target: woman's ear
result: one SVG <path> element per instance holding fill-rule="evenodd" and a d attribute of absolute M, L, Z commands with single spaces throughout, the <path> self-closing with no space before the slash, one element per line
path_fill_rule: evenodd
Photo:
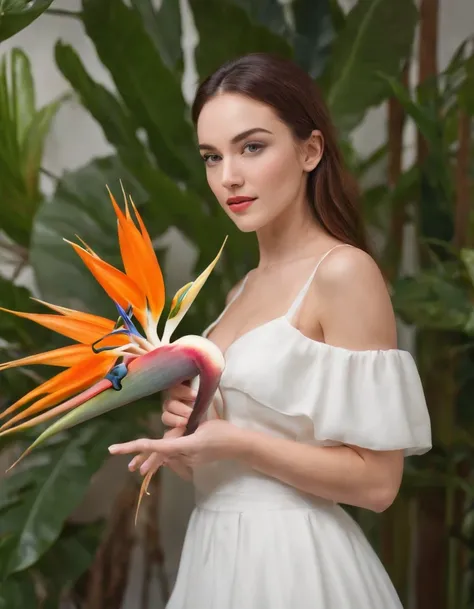
<path fill-rule="evenodd" d="M 317 167 L 322 157 L 324 149 L 324 140 L 320 130 L 313 130 L 311 134 L 302 147 L 302 153 L 303 169 L 308 172 L 310 172 Z"/>

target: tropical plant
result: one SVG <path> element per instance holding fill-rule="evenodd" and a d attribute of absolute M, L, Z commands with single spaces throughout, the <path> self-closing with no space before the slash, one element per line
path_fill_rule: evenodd
<path fill-rule="evenodd" d="M 372 211 L 378 219 L 377 228 L 383 242 L 381 258 L 384 269 L 391 282 L 393 304 L 400 319 L 416 328 L 415 351 L 431 415 L 434 447 L 427 455 L 408 462 L 402 492 L 395 504 L 375 525 L 371 516 L 361 516 L 372 534 L 371 539 L 381 555 L 406 604 L 415 597 L 417 609 L 468 609 L 474 601 L 472 590 L 472 474 L 474 438 L 471 398 L 474 378 L 473 341 L 473 264 L 474 260 L 473 203 L 474 152 L 472 139 L 474 108 L 472 93 L 474 89 L 474 60 L 472 40 L 462 41 L 445 70 L 438 72 L 435 62 L 436 50 L 433 45 L 437 15 L 431 14 L 426 1 L 422 7 L 420 46 L 420 83 L 413 91 L 407 85 L 407 65 L 401 79 L 387 78 L 393 96 L 389 103 L 387 187 L 373 186 Z M 417 130 L 416 153 L 413 163 L 402 171 L 402 132 L 406 120 L 413 120 Z M 411 274 L 404 271 L 402 253 L 410 246 L 420 268 Z M 412 227 L 412 239 L 406 236 L 406 226 Z M 409 583 L 414 572 L 416 576 L 414 586 Z"/>

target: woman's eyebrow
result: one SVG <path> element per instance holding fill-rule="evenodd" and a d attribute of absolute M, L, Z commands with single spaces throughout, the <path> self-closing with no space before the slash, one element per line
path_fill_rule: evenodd
<path fill-rule="evenodd" d="M 239 142 L 251 135 L 258 132 L 262 132 L 270 134 L 273 133 L 261 127 L 256 127 L 247 130 L 238 134 L 232 138 L 231 143 L 234 144 Z M 199 145 L 199 149 L 215 149 L 214 145 L 203 143 Z"/>

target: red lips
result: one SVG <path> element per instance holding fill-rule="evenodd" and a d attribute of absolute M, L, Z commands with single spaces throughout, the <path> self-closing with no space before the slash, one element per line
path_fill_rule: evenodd
<path fill-rule="evenodd" d="M 227 204 L 230 205 L 236 204 L 253 201 L 257 197 L 240 196 L 236 196 L 234 197 L 229 197 L 227 200 Z"/>

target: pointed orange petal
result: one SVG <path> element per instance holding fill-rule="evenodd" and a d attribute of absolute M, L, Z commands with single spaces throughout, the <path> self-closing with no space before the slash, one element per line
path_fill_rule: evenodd
<path fill-rule="evenodd" d="M 77 372 L 84 368 L 89 366 L 89 361 L 96 365 L 103 359 L 114 359 L 112 354 L 103 355 L 101 354 L 91 354 L 90 350 L 88 355 L 69 369 L 61 372 L 50 378 L 26 394 L 21 398 L 0 414 L 0 418 L 3 418 L 23 405 L 31 401 L 38 396 L 52 393 L 58 389 L 62 383 L 68 383 L 77 376 Z"/>
<path fill-rule="evenodd" d="M 30 320 L 58 333 L 82 343 L 86 343 L 90 344 L 94 342 L 110 330 L 104 329 L 104 325 L 97 325 L 90 322 L 78 319 L 74 319 L 60 315 L 27 313 L 14 311 L 0 307 L 1 311 L 8 312 L 16 316 Z"/>
<path fill-rule="evenodd" d="M 143 265 L 146 282 L 146 292 L 152 314 L 154 319 L 159 319 L 165 304 L 165 287 L 162 272 L 154 250 L 153 245 L 148 232 L 138 211 L 132 199 L 130 198 L 133 209 L 140 228 L 143 241 Z"/>
<path fill-rule="evenodd" d="M 0 371 L 10 368 L 35 364 L 40 364 L 64 367 L 70 367 L 75 365 L 93 353 L 90 345 L 76 344 L 36 354 L 0 364 Z"/>
<path fill-rule="evenodd" d="M 102 354 L 92 356 L 50 379 L 30 392 L 2 413 L 1 418 L 18 409 L 21 405 L 42 394 L 49 394 L 36 402 L 4 424 L 0 429 L 7 429 L 16 422 L 36 413 L 44 410 L 85 389 L 105 376 L 116 360 L 117 356 Z"/>
<path fill-rule="evenodd" d="M 122 308 L 127 309 L 129 305 L 132 305 L 134 313 L 142 325 L 146 322 L 145 303 L 145 298 L 135 281 L 119 270 L 104 261 L 100 258 L 92 255 L 81 247 L 73 243 L 66 240 L 73 248 L 96 279 L 112 300 L 119 303 Z"/>
<path fill-rule="evenodd" d="M 150 238 L 134 204 L 132 203 L 141 231 L 137 228 L 130 215 L 125 192 L 124 196 L 126 209 L 126 216 L 121 210 L 109 189 L 111 201 L 118 219 L 118 232 L 121 254 L 125 270 L 128 276 L 132 278 L 146 296 L 153 320 L 157 323 L 163 310 L 165 299 L 165 290 L 162 272 L 156 257 Z"/>
<path fill-rule="evenodd" d="M 60 414 L 79 406 L 96 395 L 104 391 L 113 385 L 109 380 L 104 378 L 93 384 L 87 389 L 79 393 L 73 397 L 63 402 L 47 411 L 42 414 L 38 415 L 19 425 L 0 431 L 0 436 L 8 435 L 30 427 L 35 426 L 42 422 L 50 419 Z M 19 458 L 21 459 L 28 453 L 26 452 Z M 17 461 L 7 471 L 13 468 Z"/>
<path fill-rule="evenodd" d="M 113 328 L 116 322 L 103 317 L 95 315 L 57 305 L 52 304 L 36 298 L 32 297 L 33 300 L 63 315 L 79 320 L 86 321 L 98 326 L 103 326 L 105 332 L 110 332 Z"/>

